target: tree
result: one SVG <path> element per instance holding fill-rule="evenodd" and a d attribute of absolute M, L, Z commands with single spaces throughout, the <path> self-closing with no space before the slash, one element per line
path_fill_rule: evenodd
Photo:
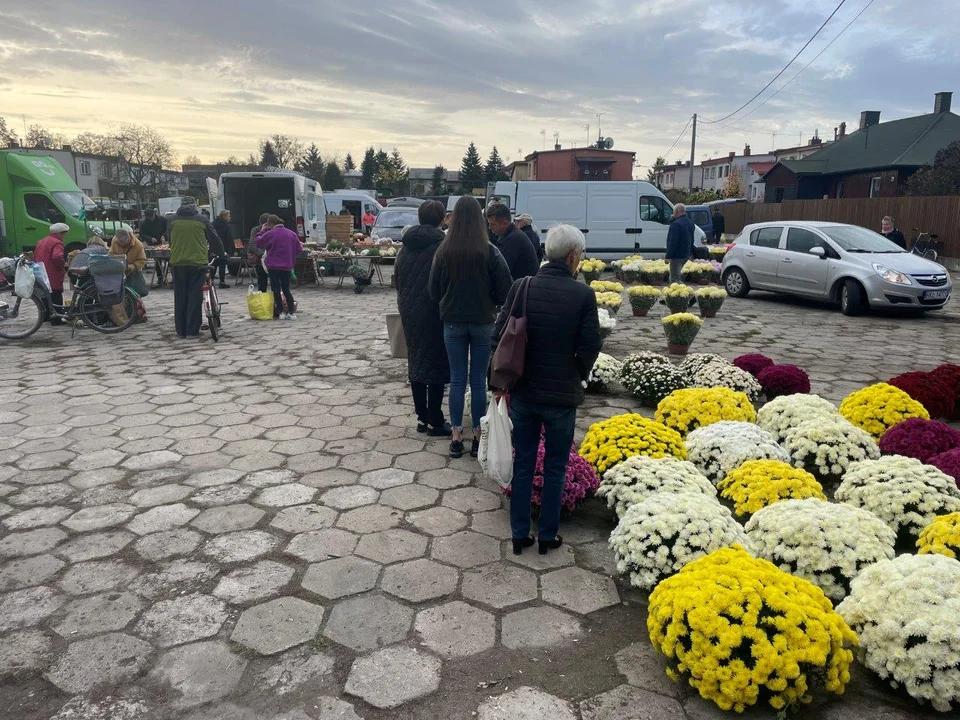
<path fill-rule="evenodd" d="M 13 143 L 18 143 L 18 137 L 13 129 L 8 127 L 5 117 L 0 117 L 0 146 L 5 147 Z"/>
<path fill-rule="evenodd" d="M 197 155 L 187 155 L 183 160 L 182 165 L 201 165 L 202 163 L 200 159 Z M 239 164 L 239 162 L 234 155 L 225 162 L 229 162 L 233 161 L 233 164 Z"/>
<path fill-rule="evenodd" d="M 108 135 L 90 132 L 86 132 L 78 135 L 69 142 L 75 152 L 87 154 L 110 156 L 117 154 L 118 142 L 115 137 Z"/>
<path fill-rule="evenodd" d="M 106 141 L 112 148 L 113 161 L 100 163 L 100 175 L 111 181 L 119 190 L 123 190 L 133 195 L 139 204 L 143 204 L 145 198 L 154 199 L 170 191 L 161 171 L 174 168 L 175 154 L 168 140 L 158 130 L 146 125 L 126 123 L 120 125 L 116 135 L 109 136 Z"/>
<path fill-rule="evenodd" d="M 378 165 L 375 179 L 377 186 L 388 190 L 390 194 L 400 195 L 405 192 L 408 184 L 407 169 L 404 160 L 396 147 L 389 156 L 382 149 L 375 155 Z"/>
<path fill-rule="evenodd" d="M 293 168 L 304 152 L 304 147 L 302 142 L 295 137 L 281 134 L 275 134 L 270 139 L 277 159 L 277 163 L 276 167 L 284 169 Z"/>
<path fill-rule="evenodd" d="M 345 188 L 344 176 L 339 166 L 336 162 L 330 161 L 326 166 L 321 185 L 325 191 L 330 190 L 330 191 Z"/>
<path fill-rule="evenodd" d="M 348 152 L 345 159 L 344 164 L 344 171 L 352 171 L 356 169 L 354 161 L 351 154 Z"/>
<path fill-rule="evenodd" d="M 742 175 L 738 166 L 733 165 L 727 177 L 721 195 L 725 198 L 742 198 L 746 196 L 746 185 Z"/>
<path fill-rule="evenodd" d="M 955 141 L 936 153 L 933 165 L 923 168 L 913 175 L 907 182 L 907 194 L 918 196 L 931 196 L 954 195 L 960 194 L 960 141 Z"/>
<path fill-rule="evenodd" d="M 469 145 L 461 165 L 460 178 L 461 183 L 465 192 L 469 194 L 476 188 L 482 188 L 485 184 L 485 172 L 475 145 L 472 141 Z"/>
<path fill-rule="evenodd" d="M 66 139 L 59 133 L 54 133 L 39 125 L 34 124 L 29 126 L 25 139 L 26 147 L 50 149 L 61 149 Z"/>
<path fill-rule="evenodd" d="M 446 169 L 441 165 L 437 165 L 434 169 L 431 184 L 431 192 L 435 195 L 443 195 L 445 192 L 445 185 Z"/>
<path fill-rule="evenodd" d="M 326 184 L 322 182 L 327 168 L 326 164 L 322 158 L 316 145 L 311 143 L 306 152 L 298 162 L 294 166 L 297 171 L 310 178 L 321 182 L 326 189 Z"/>
<path fill-rule="evenodd" d="M 510 180 L 504 169 L 505 164 L 498 151 L 497 147 L 494 145 L 484 169 L 485 177 L 485 182 L 493 182 L 499 180 Z"/>
<path fill-rule="evenodd" d="M 275 168 L 279 167 L 279 162 L 272 141 L 268 140 L 263 140 L 260 144 L 260 159 L 259 164 L 260 168 L 265 170 L 271 168 Z"/>
<path fill-rule="evenodd" d="M 662 181 L 662 176 L 666 166 L 666 162 L 664 158 L 658 156 L 655 161 L 654 165 L 648 169 L 647 176 L 647 181 L 655 184 L 659 187 Z"/>
<path fill-rule="evenodd" d="M 374 147 L 369 147 L 365 152 L 361 167 L 362 178 L 361 179 L 361 187 L 367 189 L 373 188 L 377 167 L 375 152 Z"/>

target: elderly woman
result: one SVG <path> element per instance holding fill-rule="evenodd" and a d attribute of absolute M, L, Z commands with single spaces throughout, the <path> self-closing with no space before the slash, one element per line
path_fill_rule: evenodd
<path fill-rule="evenodd" d="M 126 273 L 130 275 L 135 272 L 142 271 L 146 264 L 146 257 L 144 248 L 140 240 L 131 232 L 121 228 L 116 230 L 109 251 L 111 255 L 124 255 L 126 259 Z"/>

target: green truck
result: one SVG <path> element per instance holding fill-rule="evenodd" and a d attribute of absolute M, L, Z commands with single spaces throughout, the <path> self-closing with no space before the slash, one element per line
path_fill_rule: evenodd
<path fill-rule="evenodd" d="M 70 230 L 64 240 L 67 252 L 84 248 L 94 226 L 102 229 L 107 237 L 111 237 L 118 226 L 130 229 L 126 224 L 109 221 L 95 221 L 86 219 L 98 207 L 79 188 L 60 164 L 51 156 L 34 154 L 18 149 L 0 150 L 0 255 L 10 256 L 31 250 L 46 236 L 52 223 L 63 222 L 70 226 Z"/>

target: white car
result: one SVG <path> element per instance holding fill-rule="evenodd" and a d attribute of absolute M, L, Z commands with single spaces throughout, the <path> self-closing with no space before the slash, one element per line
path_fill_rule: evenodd
<path fill-rule="evenodd" d="M 829 222 L 784 221 L 752 224 L 745 227 L 725 256 L 722 265 L 722 280 L 729 295 L 744 298 L 752 289 L 773 291 L 838 302 L 844 314 L 854 315 L 867 308 L 898 308 L 924 311 L 942 308 L 951 298 L 952 283 L 948 272 L 941 265 L 904 250 L 878 233 L 858 226 Z"/>

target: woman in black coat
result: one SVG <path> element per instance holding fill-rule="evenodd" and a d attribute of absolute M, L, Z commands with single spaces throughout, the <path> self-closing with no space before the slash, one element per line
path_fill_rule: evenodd
<path fill-rule="evenodd" d="M 398 296 L 398 305 L 408 351 L 408 373 L 418 421 L 417 431 L 434 436 L 449 436 L 452 431 L 443 414 L 444 387 L 451 380 L 438 301 L 431 299 L 428 290 L 429 279 L 434 255 L 445 235 L 439 228 L 445 217 L 445 207 L 439 201 L 427 201 L 419 206 L 418 217 L 421 224 L 413 227 L 402 237 L 403 247 L 397 257 L 394 271 Z"/>
<path fill-rule="evenodd" d="M 221 240 L 225 254 L 231 256 L 235 254 L 235 245 L 232 230 L 230 226 L 231 214 L 229 210 L 223 209 L 212 222 L 213 228 Z M 219 273 L 220 281 L 219 288 L 226 289 L 229 287 L 225 282 L 225 278 L 228 264 L 226 258 L 218 258 L 215 263 Z"/>

